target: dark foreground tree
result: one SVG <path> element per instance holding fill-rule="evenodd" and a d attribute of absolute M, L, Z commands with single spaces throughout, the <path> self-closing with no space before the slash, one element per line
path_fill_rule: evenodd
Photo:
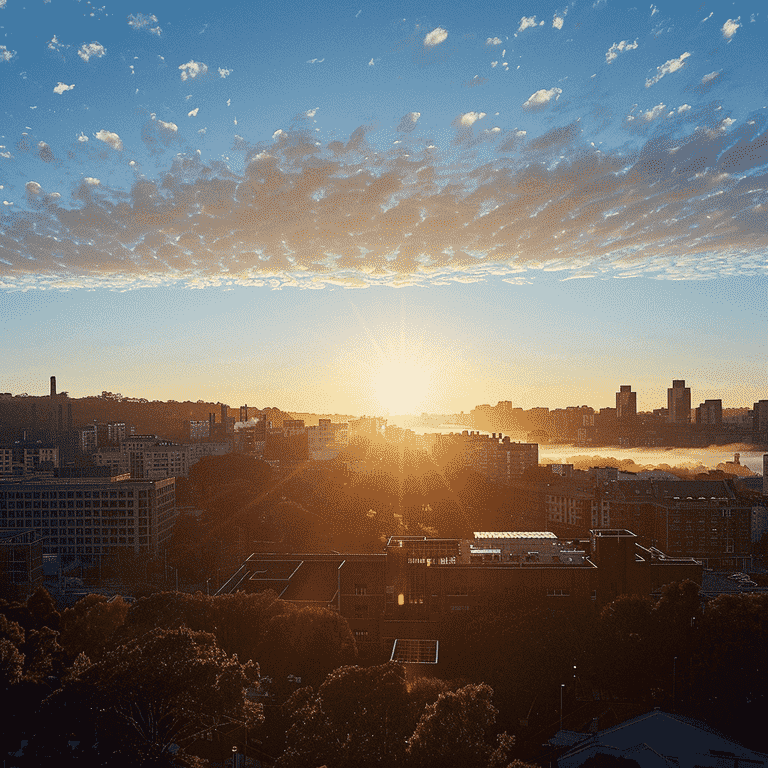
<path fill-rule="evenodd" d="M 244 725 L 251 730 L 263 720 L 262 705 L 251 700 L 249 693 L 258 682 L 258 667 L 250 663 L 242 665 L 236 657 L 229 657 L 217 646 L 212 635 L 183 628 L 178 630 L 158 630 L 110 652 L 97 664 L 81 664 L 63 687 L 46 700 L 41 722 L 60 721 L 63 727 L 58 734 L 39 734 L 37 747 L 55 755 L 68 731 L 85 743 L 92 743 L 99 761 L 92 752 L 88 759 L 92 764 L 169 765 L 182 759 L 184 747 L 208 733 Z"/>

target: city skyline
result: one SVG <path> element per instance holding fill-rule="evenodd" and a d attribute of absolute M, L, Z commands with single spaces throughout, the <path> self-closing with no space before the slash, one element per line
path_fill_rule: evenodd
<path fill-rule="evenodd" d="M 766 168 L 766 13 L 757 2 L 634 5 L 620 0 L 469 7 L 454 4 L 320 7 L 305 2 L 265 14 L 239 0 L 179 11 L 59 0 L 34 6 L 0 2 L 0 84 L 5 95 L 0 134 L 0 391 L 44 393 L 51 372 L 74 398 L 106 390 L 149 399 L 208 400 L 317 413 L 453 413 L 505 399 L 520 407 L 614 406 L 619 385 L 631 384 L 640 411 L 666 407 L 666 388 L 685 378 L 693 406 L 720 398 L 724 408 L 748 407 L 768 395 Z"/>

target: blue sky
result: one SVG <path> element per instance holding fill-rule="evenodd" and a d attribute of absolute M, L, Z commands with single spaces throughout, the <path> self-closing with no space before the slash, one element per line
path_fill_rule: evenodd
<path fill-rule="evenodd" d="M 768 155 L 766 49 L 768 15 L 760 3 L 489 3 L 273 4 L 226 2 L 178 6 L 62 0 L 0 0 L 0 391 L 42 393 L 52 372 L 75 397 L 110 389 L 134 397 L 192 399 L 358 413 L 406 408 L 446 412 L 506 398 L 522 406 L 610 405 L 619 384 L 633 383 L 641 407 L 661 407 L 671 378 L 687 378 L 695 401 L 721 396 L 725 406 L 746 405 L 767 396 L 766 303 Z"/>

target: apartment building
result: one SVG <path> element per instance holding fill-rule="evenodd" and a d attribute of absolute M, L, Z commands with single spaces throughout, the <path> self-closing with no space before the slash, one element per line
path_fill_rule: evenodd
<path fill-rule="evenodd" d="M 0 476 L 23 475 L 46 470 L 50 471 L 59 467 L 59 450 L 57 446 L 47 445 L 37 442 L 28 442 L 21 441 L 8 445 L 0 447 Z"/>
<path fill-rule="evenodd" d="M 122 549 L 157 556 L 170 538 L 176 514 L 175 495 L 175 481 L 173 477 L 157 480 L 132 480 L 126 475 L 113 476 L 61 478 L 33 478 L 0 480 L 0 528 L 36 531 L 43 539 L 43 554 L 60 555 L 65 561 L 77 559 L 84 564 L 96 564 L 101 556 Z"/>

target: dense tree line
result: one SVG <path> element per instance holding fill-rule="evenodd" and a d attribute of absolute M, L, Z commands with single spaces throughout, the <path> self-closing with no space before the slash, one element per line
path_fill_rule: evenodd
<path fill-rule="evenodd" d="M 410 768 L 453 765 L 504 768 L 517 756 L 535 760 L 543 738 L 557 729 L 558 699 L 562 684 L 567 727 L 585 726 L 578 719 L 598 693 L 602 701 L 632 703 L 638 712 L 658 706 L 698 717 L 748 743 L 756 732 L 758 714 L 765 711 L 767 674 L 763 656 L 768 642 L 768 595 L 721 595 L 702 608 L 695 584 L 687 582 L 667 586 L 658 601 L 623 595 L 593 615 L 496 601 L 471 615 L 452 617 L 441 646 L 440 678 L 407 678 L 404 666 L 392 663 L 359 666 L 355 641 L 345 620 L 335 612 L 283 603 L 271 592 L 210 597 L 202 594 L 157 593 L 132 603 L 92 594 L 60 612 L 42 588 L 23 603 L 0 603 L 0 683 L 6 701 L 14 701 L 2 737 L 3 755 L 15 755 L 22 739 L 29 742 L 13 765 L 37 764 L 50 759 L 94 765 L 204 765 L 204 758 L 228 753 L 232 743 L 243 745 L 283 768 L 380 764 Z M 517 725 L 531 718 L 531 731 Z"/>

